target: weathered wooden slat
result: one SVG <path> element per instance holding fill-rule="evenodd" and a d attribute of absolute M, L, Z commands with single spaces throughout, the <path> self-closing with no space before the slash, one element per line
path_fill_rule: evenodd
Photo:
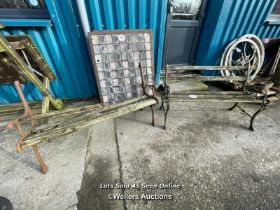
<path fill-rule="evenodd" d="M 118 107 L 113 109 L 103 110 L 103 109 L 98 111 L 96 110 L 90 111 L 92 112 L 84 111 L 81 113 L 80 113 L 74 117 L 71 117 L 71 115 L 66 116 L 66 118 L 69 120 L 64 120 L 64 118 L 60 118 L 60 121 L 53 122 L 51 122 L 47 124 L 34 129 L 33 136 L 36 136 L 38 132 L 40 136 L 43 129 L 43 131 L 47 131 L 49 130 L 52 132 L 57 129 L 61 128 L 62 127 L 66 127 L 64 128 L 70 127 L 74 124 L 79 124 L 83 122 L 83 121 L 87 121 L 91 119 L 95 119 L 100 117 L 103 118 L 103 116 L 108 114 L 109 113 L 113 113 L 116 111 L 123 109 L 128 109 L 129 111 L 129 107 L 134 105 L 135 104 L 141 104 L 147 100 L 143 100 L 145 101 L 141 101 L 125 106 Z"/>
<path fill-rule="evenodd" d="M 11 46 L 16 50 L 25 49 L 25 46 L 23 45 L 19 42 L 10 42 Z M 0 52 L 4 52 L 6 51 L 2 48 L 0 48 Z"/>
<path fill-rule="evenodd" d="M 33 119 L 38 120 L 46 118 L 55 118 L 69 115 L 69 113 L 71 114 L 75 114 L 80 113 L 84 111 L 88 111 L 88 112 L 92 110 L 101 110 L 105 111 L 109 109 L 113 109 L 119 107 L 125 106 L 132 103 L 145 99 L 147 99 L 147 96 L 141 96 L 143 97 L 139 97 L 128 100 L 125 101 L 117 104 L 105 105 L 107 104 L 97 104 L 87 105 L 79 107 L 71 107 L 64 109 L 60 111 L 54 111 L 44 114 L 35 115 Z"/>
<path fill-rule="evenodd" d="M 238 76 L 225 77 L 221 76 L 210 76 L 192 75 L 168 75 L 168 79 L 176 80 L 181 81 L 179 80 L 190 79 L 195 79 L 203 81 L 245 81 L 246 79 L 246 77 Z"/>
<path fill-rule="evenodd" d="M 221 99 L 237 99 L 252 100 L 256 100 L 255 98 L 249 95 L 200 95 L 194 94 L 190 94 L 188 95 L 171 95 L 171 98 L 177 99 L 190 98 L 195 97 L 195 99 L 212 99 L 214 98 L 223 100 Z"/>
<path fill-rule="evenodd" d="M 34 127 L 33 134 L 41 131 L 42 130 L 46 131 L 47 130 L 51 130 L 60 126 L 61 126 L 61 123 L 64 122 L 64 125 L 69 125 L 69 123 L 71 124 L 75 122 L 79 122 L 82 119 L 93 117 L 97 117 L 102 116 L 102 112 L 101 114 L 100 109 L 95 109 L 97 110 L 84 110 L 74 113 L 71 112 L 62 116 L 58 116 L 51 119 L 51 122 L 50 119 L 51 118 L 43 118 L 39 120 L 42 121 L 43 121 L 43 124 L 40 125 L 35 128 Z M 44 123 L 44 122 L 47 119 L 52 123 Z"/>
<path fill-rule="evenodd" d="M 185 94 L 184 95 L 188 94 L 201 95 L 247 95 L 249 94 L 243 91 L 218 91 L 212 90 L 214 91 L 184 91 L 176 92 L 172 92 L 172 95 L 181 95 Z"/>
<path fill-rule="evenodd" d="M 193 71 L 202 71 L 206 70 L 215 71 L 219 71 L 223 70 L 232 71 L 247 70 L 248 68 L 249 67 L 237 66 L 191 66 L 173 65 L 167 65 L 166 67 L 168 71 L 176 71 L 180 70 Z"/>
<path fill-rule="evenodd" d="M 82 99 L 84 100 L 78 99 L 65 100 L 63 101 L 65 105 L 63 110 L 62 111 L 68 110 L 72 108 L 83 107 L 91 105 L 96 105 L 98 104 L 98 100 L 95 98 L 90 98 L 86 99 Z M 1 117 L 3 113 L 15 112 L 19 111 L 24 110 L 24 109 L 21 103 L 11 103 L 13 104 L 1 105 L 0 106 L 0 115 Z M 30 105 L 31 109 L 37 113 L 41 114 L 41 101 L 36 101 L 32 102 L 29 102 L 29 107 Z M 55 109 L 52 104 L 50 104 L 50 108 L 53 110 Z M 59 113 L 61 112 L 57 112 L 55 113 Z"/>
<path fill-rule="evenodd" d="M 0 108 L 0 122 L 7 122 L 11 120 L 13 120 L 17 118 L 23 114 L 23 107 L 21 103 L 15 103 L 17 104 L 1 105 Z M 81 107 L 85 107 L 90 105 L 93 106 L 93 104 L 98 107 L 101 107 L 101 104 L 97 105 L 97 100 L 92 98 L 91 99 L 83 100 L 69 100 L 65 101 L 65 105 L 66 105 L 63 111 L 68 110 L 78 109 L 78 107 L 77 106 Z M 41 109 L 42 111 L 41 102 L 29 102 L 29 104 L 35 115 L 34 117 L 40 116 L 38 118 L 40 121 Z M 56 116 L 60 116 L 59 112 L 54 111 L 55 108 L 52 106 L 50 106 L 51 110 L 52 110 L 51 115 L 53 114 Z M 28 123 L 30 119 L 28 118 L 23 120 L 27 120 L 27 124 Z M 46 119 L 48 118 L 44 119 L 42 120 L 48 120 Z"/>
<path fill-rule="evenodd" d="M 60 110 L 59 115 L 55 115 L 54 113 L 49 113 L 49 115 L 38 115 L 34 116 L 34 119 L 39 120 L 52 120 L 52 127 L 55 127 L 60 125 L 62 120 L 65 124 L 66 125 L 68 121 L 72 123 L 72 122 L 77 121 L 88 116 L 89 118 L 94 117 L 102 116 L 102 114 L 106 113 L 109 111 L 113 111 L 116 109 L 124 108 L 129 105 L 135 103 L 141 103 L 142 100 L 146 100 L 148 98 L 145 96 L 141 96 L 143 97 L 140 97 L 128 100 L 121 103 L 110 105 L 105 106 L 101 104 L 99 104 L 87 106 L 80 108 L 76 108 L 68 110 L 63 113 L 62 114 Z M 34 132 L 36 132 L 43 129 L 51 128 L 50 124 L 42 124 L 34 129 Z M 25 119 L 28 121 L 31 119 L 27 118 Z"/>
<path fill-rule="evenodd" d="M 0 115 L 1 117 L 2 113 L 9 112 L 11 112 L 23 110 L 23 107 L 21 103 L 14 103 L 12 104 L 4 105 L 0 105 Z M 41 107 L 41 103 L 39 102 L 29 102 L 29 105 L 32 109 L 36 109 Z"/>
<path fill-rule="evenodd" d="M 72 107 L 59 111 L 53 111 L 49 113 L 45 114 L 38 114 L 32 117 L 39 122 L 43 121 L 44 123 L 47 119 L 52 120 L 52 124 L 55 126 L 60 124 L 62 120 L 63 121 L 69 121 L 67 120 L 73 121 L 74 118 L 77 118 L 79 115 L 84 114 L 95 116 L 96 116 L 96 112 L 99 115 L 108 110 L 112 110 L 117 108 L 124 107 L 129 104 L 138 102 L 142 100 L 147 99 L 147 96 L 141 96 L 143 97 L 134 98 L 117 104 L 107 105 L 102 104 L 84 105 L 80 107 Z M 39 126 L 34 129 L 35 131 L 41 129 L 46 128 L 50 125 L 42 123 L 43 124 Z M 29 117 L 23 118 L 23 119 L 27 124 L 30 120 L 31 119 Z"/>
<path fill-rule="evenodd" d="M 185 76 L 190 77 L 188 76 L 192 77 L 199 76 L 204 76 L 200 73 L 195 73 L 197 74 L 191 73 L 187 72 L 189 73 L 183 72 L 168 72 L 167 75 L 169 78 L 176 77 L 180 77 Z"/>
<path fill-rule="evenodd" d="M 207 102 L 224 103 L 238 103 L 236 102 L 243 103 L 249 103 L 260 104 L 263 102 L 260 100 L 255 100 L 239 99 L 219 99 L 215 98 L 211 99 L 193 99 L 189 98 L 181 99 L 177 99 L 171 98 L 170 101 L 173 102 Z"/>
<path fill-rule="evenodd" d="M 57 137 L 71 133 L 79 129 L 101 122 L 118 117 L 123 115 L 155 104 L 157 100 L 151 99 L 145 99 L 140 101 L 129 104 L 120 108 L 116 107 L 112 110 L 113 109 L 107 109 L 109 110 L 103 112 L 101 116 L 91 116 L 86 115 L 86 117 L 72 123 L 71 122 L 65 123 L 61 123 L 61 126 L 57 127 L 55 129 L 47 130 L 45 133 L 43 130 L 31 136 L 24 142 L 23 147 L 31 146 L 36 144 L 41 143 L 49 139 L 53 139 Z M 51 122 L 49 122 L 50 126 L 51 128 Z"/>

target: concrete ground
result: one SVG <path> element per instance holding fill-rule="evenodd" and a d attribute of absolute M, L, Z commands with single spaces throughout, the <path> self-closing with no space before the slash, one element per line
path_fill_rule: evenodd
<path fill-rule="evenodd" d="M 48 174 L 43 175 L 39 172 L 31 150 L 18 155 L 14 151 L 15 140 L 11 136 L 0 135 L 0 195 L 8 197 L 16 209 L 120 209 L 270 209 L 280 209 L 280 120 L 279 103 L 260 114 L 255 123 L 256 131 L 252 132 L 247 129 L 249 118 L 237 109 L 232 112 L 225 110 L 233 104 L 199 103 L 173 103 L 169 114 L 167 131 L 162 130 L 163 116 L 161 111 L 156 111 L 156 127 L 151 127 L 150 109 L 146 109 L 129 114 L 119 118 L 102 123 L 68 136 L 62 141 L 54 141 L 40 146 L 43 156 L 50 168 Z M 169 186 L 180 185 L 180 189 L 160 189 L 162 185 Z M 258 107 L 252 105 L 245 105 L 247 109 L 252 112 Z M 155 185 L 153 189 L 142 189 L 142 184 L 149 185 Z M 126 184 L 127 189 L 115 189 L 120 184 Z M 113 200 L 119 195 L 125 195 L 127 199 Z M 165 198 L 165 200 L 148 200 L 151 195 L 155 198 Z"/>

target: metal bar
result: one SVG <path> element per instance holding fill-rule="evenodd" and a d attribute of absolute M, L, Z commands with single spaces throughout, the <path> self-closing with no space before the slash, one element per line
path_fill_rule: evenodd
<path fill-rule="evenodd" d="M 36 145 L 32 145 L 32 147 L 34 151 L 36 158 L 39 163 L 41 168 L 41 172 L 44 174 L 46 174 L 48 171 L 48 167 L 43 160 L 40 153 L 38 149 L 38 146 Z"/>
<path fill-rule="evenodd" d="M 238 105 L 237 101 L 234 105 L 235 106 L 233 106 L 228 109 L 229 111 L 233 111 Z"/>
<path fill-rule="evenodd" d="M 237 106 L 241 111 L 247 115 L 247 116 L 252 117 L 247 111 L 238 105 Z"/>
<path fill-rule="evenodd" d="M 266 108 L 266 106 L 262 105 L 258 111 L 251 117 L 249 129 L 252 131 L 254 131 L 254 127 L 253 124 L 254 126 L 254 121 L 258 114 L 265 110 Z"/>
<path fill-rule="evenodd" d="M 152 125 L 155 126 L 154 112 L 153 105 L 149 106 L 151 107 L 152 117 Z"/>

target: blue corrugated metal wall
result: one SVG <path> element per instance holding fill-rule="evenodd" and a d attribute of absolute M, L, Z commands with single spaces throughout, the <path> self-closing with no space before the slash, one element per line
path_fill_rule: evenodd
<path fill-rule="evenodd" d="M 219 64 L 219 59 L 224 49 L 229 42 L 242 35 L 250 33 L 255 34 L 262 38 L 271 37 L 280 37 L 280 25 L 269 25 L 266 23 L 266 19 L 275 4 L 276 0 L 208 0 L 208 6 L 207 4 L 206 14 L 200 38 L 200 43 L 198 47 L 196 59 L 196 64 L 203 65 L 214 65 Z"/>
<path fill-rule="evenodd" d="M 162 59 L 164 40 L 166 18 L 167 8 L 167 0 L 85 0 L 88 10 L 89 22 L 92 30 L 102 30 L 125 29 L 151 29 L 153 33 L 154 54 L 154 58 L 156 73 L 156 79 L 158 83 L 160 79 L 160 74 Z"/>
<path fill-rule="evenodd" d="M 51 83 L 51 90 L 56 97 L 65 98 L 82 98 L 92 96 L 96 94 L 95 87 L 89 60 L 87 55 L 87 51 L 84 38 L 81 31 L 79 20 L 74 13 L 75 7 L 70 0 L 61 1 L 47 0 L 47 5 L 53 22 L 53 26 L 43 27 L 13 27 L 15 28 L 8 27 L 0 31 L 1 34 L 8 35 L 12 34 L 17 35 L 26 34 L 30 35 L 48 63 L 58 77 L 59 78 Z M 0 85 L 0 103 L 7 103 L 18 102 L 19 100 L 14 87 L 11 85 Z M 31 84 L 27 83 L 24 88 L 24 93 L 28 100 L 40 100 L 42 97 L 40 91 Z"/>
<path fill-rule="evenodd" d="M 16 27 L 12 28 L 8 27 L 4 30 L 0 30 L 0 33 L 5 35 L 14 34 L 26 34 L 30 35 L 48 63 L 51 67 L 59 79 L 51 83 L 51 89 L 55 96 L 63 99 L 78 98 L 83 98 L 96 95 L 96 89 L 88 55 L 87 50 L 86 42 L 82 33 L 81 24 L 79 19 L 75 0 L 65 0 L 61 1 L 55 0 L 46 0 L 49 11 L 53 22 L 53 26 L 43 27 Z M 158 81 L 161 67 L 164 39 L 167 4 L 167 0 L 85 0 L 87 8 L 91 30 L 120 29 L 142 29 L 149 28 L 153 31 L 154 45 L 154 52 L 157 82 Z M 15 88 L 11 85 L 0 85 L 0 103 L 10 103 L 19 101 Z M 41 100 L 41 93 L 31 84 L 26 84 L 24 88 L 24 93 L 28 100 Z"/>

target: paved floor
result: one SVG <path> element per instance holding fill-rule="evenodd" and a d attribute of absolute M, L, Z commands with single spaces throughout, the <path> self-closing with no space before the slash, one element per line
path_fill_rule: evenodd
<path fill-rule="evenodd" d="M 15 135 L 0 135 L 0 196 L 4 196 L 10 199 L 15 209 L 34 210 L 41 209 L 75 209 L 77 202 L 77 198 L 76 193 L 80 188 L 84 168 L 87 144 L 89 135 L 89 129 L 85 129 L 68 136 L 63 139 L 39 145 L 39 149 L 45 161 L 49 167 L 49 172 L 45 175 L 41 173 L 33 152 L 29 147 L 21 153 L 16 153 L 15 148 L 15 144 L 18 137 Z"/>
<path fill-rule="evenodd" d="M 9 198 L 17 209 L 81 209 L 231 209 L 280 209 L 280 120 L 279 103 L 259 116 L 256 122 L 256 132 L 246 130 L 250 119 L 238 110 L 230 112 L 225 109 L 232 104 L 188 104 L 173 104 L 168 121 L 168 131 L 162 130 L 162 115 L 160 111 L 156 111 L 156 128 L 150 125 L 151 118 L 149 109 L 133 113 L 114 120 L 101 123 L 87 130 L 68 136 L 68 140 L 43 144 L 40 148 L 50 168 L 49 174 L 43 175 L 39 173 L 31 151 L 21 154 L 15 154 L 13 146 L 15 141 L 1 135 L 0 154 L 0 194 Z M 120 184 L 126 184 L 127 189 L 115 189 Z M 114 200 L 120 195 L 125 195 L 126 200 Z M 256 106 L 245 106 L 248 110 L 253 111 Z M 149 185 L 155 189 L 144 189 L 140 188 Z M 174 188 L 180 184 L 180 189 Z M 163 200 L 152 200 L 156 198 Z"/>

